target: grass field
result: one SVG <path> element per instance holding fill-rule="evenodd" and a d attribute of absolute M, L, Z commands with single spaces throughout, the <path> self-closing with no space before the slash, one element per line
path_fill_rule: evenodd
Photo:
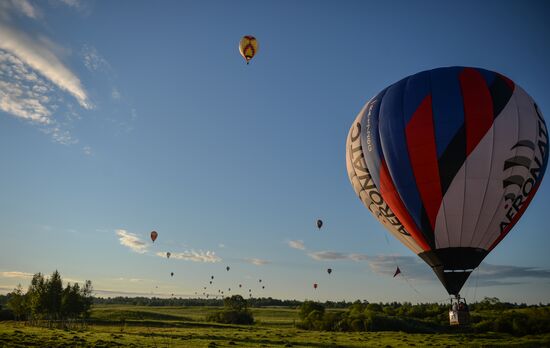
<path fill-rule="evenodd" d="M 305 331 L 294 327 L 294 322 L 298 320 L 297 310 L 285 308 L 264 308 L 252 310 L 257 323 L 252 326 L 224 325 L 204 321 L 205 316 L 211 311 L 218 309 L 213 307 L 159 307 L 106 305 L 95 306 L 92 312 L 93 323 L 85 329 L 75 331 L 32 327 L 16 322 L 0 322 L 0 346 L 5 347 L 391 347 L 443 347 L 450 346 L 495 347 L 504 346 L 527 347 L 550 347 L 550 334 L 534 336 L 515 337 L 503 334 L 490 333 L 486 334 L 408 334 L 400 332 L 354 332 L 350 333 Z"/>

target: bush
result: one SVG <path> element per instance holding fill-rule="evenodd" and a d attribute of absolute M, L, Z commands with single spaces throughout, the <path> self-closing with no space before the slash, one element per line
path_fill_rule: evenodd
<path fill-rule="evenodd" d="M 207 316 L 206 320 L 220 323 L 229 324 L 235 324 L 250 325 L 254 324 L 254 320 L 253 316 L 249 311 L 245 310 L 238 311 L 231 309 L 224 309 L 224 310 L 212 313 Z"/>

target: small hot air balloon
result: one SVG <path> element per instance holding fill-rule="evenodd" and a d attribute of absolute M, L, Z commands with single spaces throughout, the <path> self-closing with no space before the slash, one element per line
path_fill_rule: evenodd
<path fill-rule="evenodd" d="M 212 281 L 214 278 L 213 274 L 211 277 Z"/>
<path fill-rule="evenodd" d="M 228 267 L 227 265 L 226 270 L 229 271 L 230 269 L 229 265 Z"/>
<path fill-rule="evenodd" d="M 243 287 L 242 286 L 242 284 L 239 284 L 239 288 Z"/>
<path fill-rule="evenodd" d="M 206 286 L 202 288 L 204 289 L 208 288 L 206 287 Z"/>
<path fill-rule="evenodd" d="M 332 269 L 330 268 L 328 268 L 327 271 L 328 274 L 331 274 L 332 273 Z"/>
<path fill-rule="evenodd" d="M 258 43 L 255 37 L 254 36 L 246 35 L 241 38 L 239 45 L 239 51 L 241 55 L 246 61 L 247 64 L 249 64 L 249 61 L 257 54 L 258 50 Z"/>
<path fill-rule="evenodd" d="M 319 284 L 315 283 L 313 285 L 314 289 L 317 289 L 318 285 Z"/>
<path fill-rule="evenodd" d="M 173 277 L 174 273 L 175 272 L 171 272 L 171 277 Z"/>
<path fill-rule="evenodd" d="M 251 289 L 249 289 L 249 292 L 251 292 Z"/>
<path fill-rule="evenodd" d="M 212 284 L 212 281 L 209 281 L 210 284 Z"/>
<path fill-rule="evenodd" d="M 158 233 L 155 231 L 152 231 L 150 234 L 151 239 L 154 243 L 157 238 L 158 236 Z"/>
<path fill-rule="evenodd" d="M 321 230 L 321 228 L 323 225 L 323 221 L 319 219 L 318 219 L 316 223 L 319 230 L 320 228 Z"/>
<path fill-rule="evenodd" d="M 229 293 L 231 290 L 231 288 L 228 288 Z"/>
<path fill-rule="evenodd" d="M 262 281 L 260 278 L 259 280 L 260 284 Z"/>
<path fill-rule="evenodd" d="M 262 286 L 262 289 L 265 289 L 265 286 Z"/>
<path fill-rule="evenodd" d="M 166 255 L 168 259 L 170 258 L 171 254 L 170 252 L 167 252 Z"/>

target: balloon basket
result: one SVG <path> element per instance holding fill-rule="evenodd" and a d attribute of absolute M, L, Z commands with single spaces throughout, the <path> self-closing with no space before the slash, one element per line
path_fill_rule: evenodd
<path fill-rule="evenodd" d="M 451 306 L 449 310 L 449 322 L 451 326 L 465 326 L 469 325 L 470 320 L 469 309 L 465 299 L 460 297 L 460 295 L 455 296 L 450 299 Z"/>

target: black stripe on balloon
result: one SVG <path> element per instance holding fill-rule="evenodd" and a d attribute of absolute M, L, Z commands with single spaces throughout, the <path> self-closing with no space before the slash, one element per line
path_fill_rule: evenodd
<path fill-rule="evenodd" d="M 528 169 L 530 168 L 531 163 L 531 159 L 527 157 L 523 156 L 515 156 L 505 161 L 503 170 L 506 170 L 512 167 L 518 166 L 522 166 Z"/>
<path fill-rule="evenodd" d="M 455 135 L 441 156 L 438 161 L 442 193 L 444 197 L 448 189 L 457 173 L 464 163 L 466 158 L 466 140 L 465 127 L 464 123 Z"/>
<path fill-rule="evenodd" d="M 509 86 L 501 77 L 497 75 L 489 89 L 491 94 L 493 105 L 493 117 L 495 120 L 504 108 L 510 99 L 514 91 Z"/>
<path fill-rule="evenodd" d="M 430 222 L 427 212 L 424 206 L 422 206 L 421 217 L 421 231 L 426 241 L 432 250 L 436 248 L 435 243 L 435 234 Z"/>

